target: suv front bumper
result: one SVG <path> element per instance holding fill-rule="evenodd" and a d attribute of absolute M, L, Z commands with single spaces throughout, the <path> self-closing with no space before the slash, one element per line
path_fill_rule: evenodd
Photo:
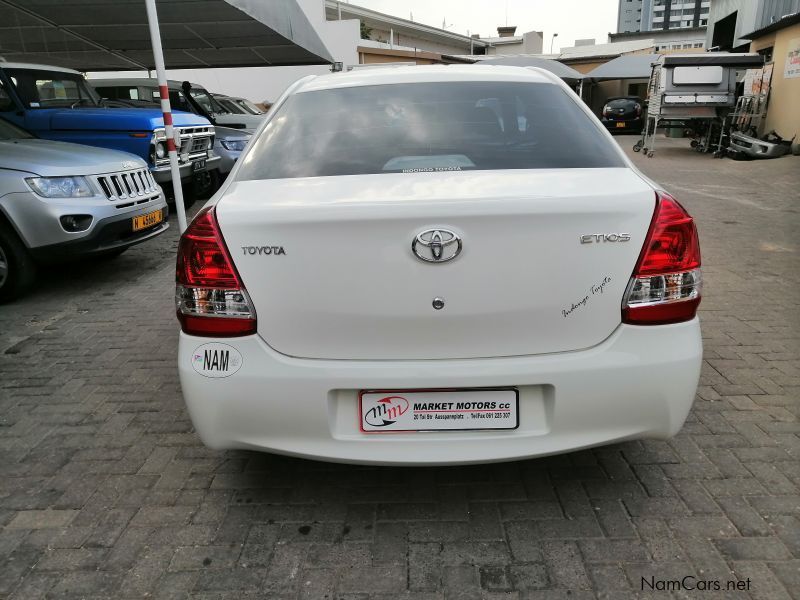
<path fill-rule="evenodd" d="M 194 170 L 194 166 L 197 161 L 180 164 L 179 169 L 181 180 L 188 179 L 194 174 L 213 170 L 218 168 L 221 161 L 221 157 L 214 155 L 205 159 L 205 166 L 198 170 Z M 150 171 L 153 177 L 159 184 L 171 182 L 171 168 L 169 164 L 160 166 L 151 167 Z"/>
<path fill-rule="evenodd" d="M 89 235 L 75 240 L 31 248 L 30 252 L 34 259 L 43 263 L 54 263 L 81 256 L 89 256 L 102 254 L 144 242 L 161 234 L 169 228 L 167 220 L 169 208 L 165 205 L 154 208 L 163 210 L 163 221 L 153 226 L 136 232 L 132 232 L 132 216 L 129 214 L 106 218 L 96 223 Z"/>

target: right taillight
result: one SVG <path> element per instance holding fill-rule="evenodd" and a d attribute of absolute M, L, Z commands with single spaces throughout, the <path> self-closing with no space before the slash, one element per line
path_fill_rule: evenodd
<path fill-rule="evenodd" d="M 629 324 L 644 325 L 667 324 L 691 320 L 695 315 L 700 302 L 702 280 L 700 266 L 701 262 L 698 235 L 693 219 L 675 199 L 663 192 L 657 192 L 655 213 L 643 248 L 625 295 L 622 310 L 622 321 Z"/>
<path fill-rule="evenodd" d="M 176 312 L 183 331 L 190 335 L 217 337 L 230 337 L 254 334 L 257 328 L 256 316 L 240 278 L 234 266 L 217 224 L 214 208 L 210 207 L 199 212 L 181 237 L 179 244 L 176 269 Z"/>

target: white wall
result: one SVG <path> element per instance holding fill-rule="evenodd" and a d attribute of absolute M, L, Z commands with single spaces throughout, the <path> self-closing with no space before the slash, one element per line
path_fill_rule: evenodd
<path fill-rule="evenodd" d="M 189 69 L 167 70 L 168 79 L 185 80 L 201 85 L 212 92 L 220 93 L 247 98 L 255 102 L 274 101 L 294 81 L 309 74 L 324 74 L 330 72 L 330 66 L 303 66 L 299 67 L 262 67 L 219 69 Z M 360 28 L 358 20 L 326 21 L 324 0 L 295 0 L 305 13 L 317 33 L 335 60 L 349 65 L 358 63 L 357 45 L 360 38 Z M 105 72 L 101 73 L 88 73 L 89 79 L 98 78 L 147 77 L 147 72 Z"/>

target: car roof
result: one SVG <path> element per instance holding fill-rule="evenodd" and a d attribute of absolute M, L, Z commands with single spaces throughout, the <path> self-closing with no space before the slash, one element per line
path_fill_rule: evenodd
<path fill-rule="evenodd" d="M 121 86 L 129 86 L 144 85 L 157 88 L 159 87 L 158 80 L 154 78 L 92 78 L 88 81 L 94 86 L 114 87 Z M 167 80 L 168 89 L 176 89 L 180 91 L 183 81 L 173 80 Z M 206 89 L 204 86 L 190 82 L 193 88 Z"/>
<path fill-rule="evenodd" d="M 549 72 L 539 68 L 490 65 L 418 65 L 359 69 L 344 73 L 335 73 L 310 77 L 300 83 L 295 93 L 350 87 L 396 84 L 401 83 L 445 82 L 462 81 L 467 82 L 494 81 L 519 82 L 560 83 L 559 79 Z"/>
<path fill-rule="evenodd" d="M 24 69 L 43 70 L 64 72 L 82 75 L 79 71 L 67 68 L 51 65 L 47 65 L 31 63 L 5 62 L 0 60 L 0 68 L 7 69 Z"/>

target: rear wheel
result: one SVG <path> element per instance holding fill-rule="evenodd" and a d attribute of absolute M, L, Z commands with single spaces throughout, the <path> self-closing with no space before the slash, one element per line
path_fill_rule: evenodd
<path fill-rule="evenodd" d="M 36 272 L 36 265 L 24 245 L 13 230 L 4 223 L 0 222 L 0 302 L 10 301 L 24 294 L 30 287 L 34 281 Z"/>

